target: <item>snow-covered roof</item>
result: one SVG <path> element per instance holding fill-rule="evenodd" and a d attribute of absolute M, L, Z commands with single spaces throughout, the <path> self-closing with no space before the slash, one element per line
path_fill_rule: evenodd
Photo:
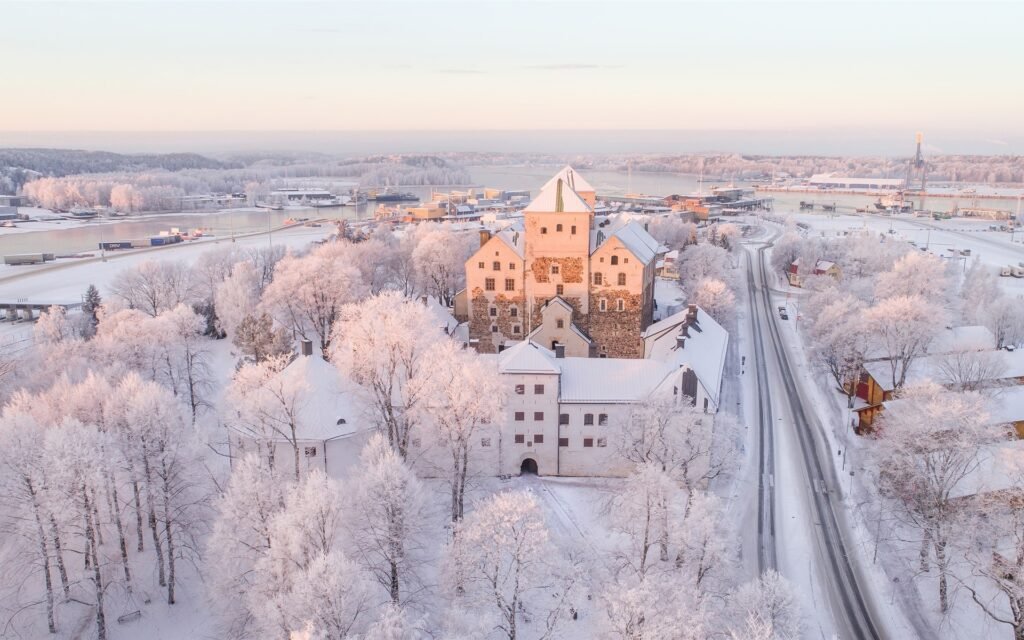
<path fill-rule="evenodd" d="M 557 175 L 553 180 L 548 183 L 534 200 L 523 211 L 529 213 L 543 213 L 566 212 L 589 213 L 593 210 L 563 178 L 561 182 Z"/>
<path fill-rule="evenodd" d="M 975 325 L 949 328 L 942 331 L 929 345 L 928 352 L 932 354 L 943 353 L 950 353 L 955 351 L 978 350 L 994 349 L 997 345 L 992 331 L 985 326 Z"/>
<path fill-rule="evenodd" d="M 501 373 L 524 373 L 557 374 L 561 371 L 556 364 L 554 355 L 548 350 L 527 340 L 520 342 L 514 346 L 503 351 L 498 357 L 499 362 L 498 366 Z"/>
<path fill-rule="evenodd" d="M 987 416 L 987 425 L 998 425 L 1007 424 L 1024 420 L 1024 386 L 1002 387 L 995 393 L 983 393 L 984 407 Z M 894 399 L 883 403 L 884 414 L 897 415 L 901 412 L 913 410 L 913 405 L 910 401 L 903 399 Z M 953 393 L 979 393 L 977 392 L 949 392 Z"/>
<path fill-rule="evenodd" d="M 613 232 L 611 236 L 617 238 L 644 264 L 650 263 L 656 256 L 662 247 L 641 225 L 635 222 L 629 222 Z"/>
<path fill-rule="evenodd" d="M 570 403 L 625 403 L 641 401 L 648 397 L 674 373 L 679 371 L 678 366 L 666 362 L 644 359 L 579 358 L 555 359 L 561 369 L 560 401 Z"/>
<path fill-rule="evenodd" d="M 306 386 L 302 396 L 304 400 L 297 410 L 298 424 L 297 439 L 301 441 L 323 441 L 352 436 L 358 431 L 358 419 L 361 414 L 356 398 L 356 389 L 353 383 L 342 379 L 336 368 L 324 361 L 318 353 L 308 356 L 298 356 L 279 374 L 283 379 L 300 381 Z M 254 435 L 247 427 L 234 426 L 238 430 L 249 435 Z"/>
<path fill-rule="evenodd" d="M 907 371 L 905 386 L 914 386 L 929 380 L 942 384 L 946 383 L 947 376 L 942 369 L 951 354 L 936 354 L 913 360 Z M 994 359 L 998 361 L 999 365 L 990 369 L 990 380 L 1003 380 L 1024 377 L 1024 351 L 1007 352 L 1003 351 L 982 350 L 981 353 L 991 353 Z M 864 368 L 884 391 L 894 391 L 891 367 L 888 360 L 866 362 Z"/>
<path fill-rule="evenodd" d="M 1024 476 L 1024 440 L 1016 440 L 980 447 L 978 463 L 974 471 L 965 477 L 951 490 L 950 497 L 959 498 L 1011 489 L 1023 489 L 1020 483 Z"/>
<path fill-rule="evenodd" d="M 445 334 L 452 335 L 459 324 L 448 308 L 441 304 L 435 296 L 427 296 L 426 306 L 431 315 L 435 320 L 439 328 L 443 330 Z"/>
<path fill-rule="evenodd" d="M 542 188 L 546 190 L 549 186 L 553 186 L 560 178 L 572 189 L 578 193 L 583 192 L 595 192 L 595 189 L 579 174 L 570 166 L 568 165 L 553 176 Z"/>
<path fill-rule="evenodd" d="M 521 220 L 506 227 L 494 235 L 507 245 L 522 259 L 525 255 L 525 233 L 523 233 L 523 225 Z"/>
<path fill-rule="evenodd" d="M 699 381 L 713 402 L 718 405 L 729 339 L 729 333 L 701 308 L 697 306 L 697 320 L 688 325 L 689 336 L 685 339 L 683 349 L 678 349 L 677 338 L 681 333 L 682 325 L 688 316 L 688 308 L 649 326 L 642 335 L 645 341 L 645 352 L 648 358 L 670 363 L 676 366 L 685 366 L 693 370 Z"/>

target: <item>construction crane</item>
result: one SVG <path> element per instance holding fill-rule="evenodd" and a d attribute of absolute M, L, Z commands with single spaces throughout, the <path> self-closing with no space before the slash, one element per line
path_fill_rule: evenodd
<path fill-rule="evenodd" d="M 911 185 L 917 182 L 918 175 L 920 180 L 920 190 L 922 194 L 925 190 L 926 182 L 926 174 L 927 166 L 922 153 L 922 148 L 923 134 L 919 131 L 916 135 L 916 155 L 909 161 L 905 186 L 906 189 L 911 189 Z"/>

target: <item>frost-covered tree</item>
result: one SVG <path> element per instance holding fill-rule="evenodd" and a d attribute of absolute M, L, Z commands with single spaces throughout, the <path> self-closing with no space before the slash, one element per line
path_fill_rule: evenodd
<path fill-rule="evenodd" d="M 655 550 L 661 546 L 660 561 L 669 560 L 669 540 L 673 532 L 673 526 L 682 521 L 685 499 L 677 482 L 657 463 L 648 462 L 638 466 L 625 482 L 620 493 L 613 498 L 609 507 L 615 530 L 623 533 L 628 541 L 628 549 L 617 554 L 622 564 L 627 567 L 641 580 L 646 577 L 651 564 L 659 559 Z"/>
<path fill-rule="evenodd" d="M 478 616 L 505 638 L 512 640 L 521 637 L 521 622 L 527 613 L 534 617 L 548 620 L 545 637 L 549 637 L 561 617 L 560 612 L 565 605 L 565 597 L 571 585 L 565 578 L 565 572 L 558 560 L 561 555 L 551 538 L 536 498 L 525 492 L 504 492 L 492 496 L 481 504 L 458 525 L 445 562 L 447 583 L 455 594 L 452 609 Z"/>
<path fill-rule="evenodd" d="M 283 439 L 292 449 L 294 479 L 299 480 L 301 472 L 300 442 L 298 434 L 301 427 L 301 411 L 308 399 L 310 391 L 304 378 L 285 374 L 285 370 L 291 362 L 289 356 L 275 356 L 258 363 L 247 364 L 237 371 L 226 393 L 226 400 L 230 411 L 228 419 L 244 425 L 258 438 L 260 446 L 264 447 L 269 466 L 273 468 L 276 463 L 276 442 Z"/>
<path fill-rule="evenodd" d="M 442 228 L 431 231 L 420 238 L 412 256 L 414 265 L 421 277 L 421 290 L 426 291 L 435 296 L 445 306 L 452 306 L 456 292 L 465 286 L 465 262 L 471 255 L 474 247 L 472 234 Z"/>
<path fill-rule="evenodd" d="M 874 336 L 875 342 L 889 361 L 894 389 L 902 388 L 905 382 L 907 373 L 914 361 L 926 353 L 928 346 L 944 325 L 942 309 L 919 295 L 889 297 L 882 300 L 865 312 L 864 317 L 865 327 Z"/>
<path fill-rule="evenodd" d="M 361 300 L 369 289 L 362 281 L 359 271 L 347 260 L 339 258 L 336 251 L 321 248 L 304 257 L 287 256 L 278 263 L 274 273 L 274 279 L 266 288 L 263 294 L 262 305 L 281 325 L 289 327 L 302 338 L 312 340 L 319 346 L 324 357 L 328 357 L 335 322 L 345 304 Z"/>
<path fill-rule="evenodd" d="M 791 584 L 774 570 L 769 570 L 758 578 L 743 585 L 733 593 L 730 599 L 730 637 L 736 640 L 796 640 L 801 637 L 803 626 L 801 606 L 797 595 Z"/>
<path fill-rule="evenodd" d="M 214 293 L 214 299 L 217 310 L 218 328 L 234 339 L 237 330 L 242 321 L 247 317 L 255 314 L 261 291 L 260 275 L 255 266 L 249 261 L 239 261 L 232 267 L 229 275 L 221 282 L 216 285 Z"/>
<path fill-rule="evenodd" d="M 259 312 L 257 314 L 244 316 L 236 327 L 233 333 L 232 343 L 256 363 L 262 363 L 271 358 L 293 355 L 293 341 L 291 332 L 283 327 L 275 327 L 272 319 L 268 314 Z"/>
<path fill-rule="evenodd" d="M 350 538 L 355 556 L 387 592 L 392 603 L 396 605 L 404 604 L 412 596 L 410 592 L 419 581 L 415 571 L 422 560 L 422 541 L 425 525 L 425 506 L 424 491 L 420 481 L 381 434 L 376 434 L 369 440 L 360 457 L 360 471 L 352 490 L 349 524 Z"/>
<path fill-rule="evenodd" d="M 679 215 L 672 214 L 665 216 L 652 216 L 647 224 L 647 229 L 651 236 L 670 250 L 678 250 L 697 243 L 697 226 L 692 223 L 683 221 Z"/>
<path fill-rule="evenodd" d="M 840 295 L 811 313 L 807 313 L 809 328 L 807 332 L 813 356 L 829 373 L 836 385 L 848 398 L 848 406 L 852 408 L 857 389 L 857 383 L 866 355 L 871 344 L 871 337 L 863 317 L 865 304 L 852 295 Z"/>
<path fill-rule="evenodd" d="M 690 596 L 689 590 L 675 573 L 665 572 L 638 580 L 620 576 L 616 579 L 607 581 L 598 599 L 606 617 L 601 623 L 601 637 L 618 640 L 655 640 L 666 638 L 681 640 L 704 640 L 711 635 L 712 629 L 705 609 L 697 605 Z"/>
<path fill-rule="evenodd" d="M 720 280 L 709 278 L 705 278 L 698 282 L 692 292 L 691 300 L 699 306 L 721 325 L 732 328 L 735 324 L 736 304 L 735 295 L 726 283 Z"/>
<path fill-rule="evenodd" d="M 731 262 L 728 252 L 723 248 L 710 244 L 698 244 L 686 247 L 680 254 L 677 264 L 680 283 L 684 290 L 691 295 L 696 291 L 702 281 L 708 279 L 729 282 L 733 279 Z"/>
<path fill-rule="evenodd" d="M 85 321 L 83 336 L 87 339 L 91 339 L 95 334 L 99 320 L 98 315 L 99 310 L 102 304 L 102 299 L 97 289 L 94 285 L 90 284 L 83 298 L 82 311 Z"/>
<path fill-rule="evenodd" d="M 1006 364 L 999 352 L 975 350 L 960 350 L 938 356 L 936 381 L 957 390 L 978 391 L 1001 378 L 1006 370 Z"/>
<path fill-rule="evenodd" d="M 987 304 L 983 309 L 985 324 L 993 333 L 998 348 L 1002 348 L 1008 345 L 1020 345 L 1024 340 L 1024 298 L 1003 296 Z"/>
<path fill-rule="evenodd" d="M 195 290 L 191 272 L 188 266 L 182 262 L 172 261 L 153 262 L 148 260 L 135 267 L 124 269 L 116 275 L 111 285 L 111 292 L 125 302 L 130 308 L 139 310 L 154 317 L 163 311 L 171 309 L 183 303 L 189 304 L 195 300 Z"/>
<path fill-rule="evenodd" d="M 906 390 L 901 400 L 904 406 L 881 413 L 876 436 L 879 473 L 883 494 L 893 500 L 898 509 L 897 515 L 906 527 L 917 534 L 920 545 L 922 569 L 927 570 L 932 552 L 938 571 L 939 604 L 944 613 L 949 607 L 948 580 L 951 557 L 950 543 L 954 539 L 956 524 L 963 514 L 955 490 L 965 485 L 981 464 L 980 453 L 981 444 L 1007 438 L 1007 434 L 987 426 L 988 418 L 981 395 L 973 392 L 952 394 L 936 384 L 930 383 Z"/>
<path fill-rule="evenodd" d="M 505 400 L 505 387 L 493 362 L 486 361 L 474 351 L 462 349 L 452 341 L 444 340 L 433 347 L 427 357 L 430 374 L 426 397 L 422 409 L 426 417 L 435 428 L 440 445 L 446 450 L 451 466 L 448 470 L 448 478 L 451 495 L 451 515 L 453 523 L 463 519 L 466 488 L 470 475 L 473 456 L 480 446 L 479 432 L 486 426 L 500 420 Z"/>
<path fill-rule="evenodd" d="M 909 252 L 897 260 L 891 270 L 878 275 L 875 292 L 877 298 L 881 299 L 899 297 L 919 296 L 925 300 L 944 307 L 951 296 L 953 289 L 947 270 L 947 265 L 939 258 L 927 252 Z"/>
<path fill-rule="evenodd" d="M 411 435 L 421 420 L 420 406 L 425 396 L 432 373 L 428 367 L 427 353 L 440 340 L 447 340 L 426 307 L 396 292 L 386 292 L 359 303 L 347 305 L 342 309 L 335 331 L 340 337 L 332 348 L 332 362 L 362 388 L 378 429 L 403 458 L 407 458 Z"/>

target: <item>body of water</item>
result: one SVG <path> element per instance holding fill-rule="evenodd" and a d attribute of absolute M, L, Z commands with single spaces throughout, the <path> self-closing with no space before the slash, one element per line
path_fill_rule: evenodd
<path fill-rule="evenodd" d="M 155 215 L 103 223 L 66 221 L 64 228 L 0 235 L 0 255 L 23 253 L 48 252 L 60 254 L 97 251 L 100 241 L 137 240 L 154 236 L 173 227 L 184 229 L 203 228 L 208 235 L 222 236 L 258 232 L 282 224 L 285 219 L 299 217 L 354 220 L 371 218 L 377 204 L 372 202 L 356 207 L 290 209 L 285 211 L 257 210 L 252 209 Z M 699 186 L 697 176 L 688 174 L 603 171 L 581 171 L 599 194 L 618 195 L 637 193 L 660 195 L 696 193 L 700 187 L 706 192 L 724 183 L 706 181 Z M 475 185 L 504 189 L 529 190 L 533 196 L 561 166 L 547 166 L 476 166 L 468 168 Z M 771 193 L 777 212 L 798 211 L 800 201 L 810 201 L 819 204 L 835 204 L 841 207 L 870 207 L 877 198 L 873 196 L 842 194 Z M 925 203 L 926 208 L 937 211 L 950 211 L 956 206 L 994 208 L 1013 210 L 1016 203 L 1005 201 L 978 201 L 967 198 L 932 198 Z M 429 198 L 432 187 L 399 187 L 403 191 L 409 191 L 424 199 Z"/>

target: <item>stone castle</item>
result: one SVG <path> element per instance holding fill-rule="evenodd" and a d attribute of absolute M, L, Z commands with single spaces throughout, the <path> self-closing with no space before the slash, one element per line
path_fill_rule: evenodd
<path fill-rule="evenodd" d="M 572 357 L 644 358 L 643 331 L 651 324 L 653 315 L 655 263 L 661 247 L 639 223 L 595 215 L 595 189 L 569 166 L 553 177 L 523 212 L 523 220 L 493 234 L 483 230 L 479 248 L 466 263 L 466 296 L 470 340 L 481 353 L 494 353 L 525 339 Z"/>

